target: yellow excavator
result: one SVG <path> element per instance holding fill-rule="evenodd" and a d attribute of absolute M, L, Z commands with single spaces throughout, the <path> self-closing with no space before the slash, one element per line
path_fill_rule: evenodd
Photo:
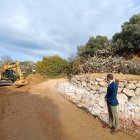
<path fill-rule="evenodd" d="M 28 83 L 25 79 L 23 74 L 21 70 L 20 64 L 21 63 L 17 61 L 17 62 L 7 65 L 3 65 L 0 73 L 0 85 L 15 85 L 13 86 L 18 87 L 23 86 L 28 84 Z"/>

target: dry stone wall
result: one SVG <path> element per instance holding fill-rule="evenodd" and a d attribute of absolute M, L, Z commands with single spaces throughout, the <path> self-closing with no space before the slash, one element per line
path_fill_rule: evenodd
<path fill-rule="evenodd" d="M 87 91 L 91 94 L 99 94 L 99 95 L 103 94 L 105 96 L 108 84 L 105 79 L 107 78 L 105 77 L 98 77 L 82 76 L 76 76 L 71 79 L 71 84 L 79 88 L 83 89 Z M 136 81 L 120 80 L 119 82 L 118 95 L 118 99 L 120 103 L 124 103 L 129 101 L 133 103 L 140 104 L 139 100 L 140 96 L 140 81 Z M 134 97 L 137 97 L 138 100 L 134 100 L 133 96 Z"/>
<path fill-rule="evenodd" d="M 77 75 L 79 76 L 76 76 L 71 79 L 71 83 L 62 83 L 62 84 L 58 86 L 58 91 L 60 91 L 63 95 L 68 97 L 69 99 L 80 107 L 84 107 L 85 108 L 92 114 L 99 117 L 101 119 L 106 122 L 108 122 L 108 113 L 106 103 L 104 99 L 104 97 L 106 94 L 106 92 L 108 84 L 105 79 L 107 77 L 100 77 Z M 122 128 L 127 129 L 135 130 L 138 133 L 140 133 L 140 81 L 135 81 L 137 80 L 132 81 L 124 80 L 120 80 L 119 83 L 118 94 L 117 96 L 119 103 L 118 109 Z"/>

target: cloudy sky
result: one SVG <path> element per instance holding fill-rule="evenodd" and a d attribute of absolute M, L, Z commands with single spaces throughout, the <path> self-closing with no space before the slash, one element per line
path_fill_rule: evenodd
<path fill-rule="evenodd" d="M 119 32 L 124 21 L 128 21 L 130 17 L 134 14 L 140 13 L 140 0 L 0 0 L 0 56 L 6 55 L 10 55 L 13 59 L 22 60 L 32 60 L 36 61 L 41 59 L 44 56 L 56 55 L 56 54 L 66 58 L 75 53 L 77 49 L 77 45 L 85 44 L 90 36 L 105 35 L 111 38 L 115 32 Z"/>

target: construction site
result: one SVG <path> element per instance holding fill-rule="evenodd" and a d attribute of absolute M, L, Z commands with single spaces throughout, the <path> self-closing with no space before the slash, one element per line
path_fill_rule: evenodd
<path fill-rule="evenodd" d="M 96 0 L 21 0 L 0 0 L 0 93 L 0 140 L 140 140 L 140 0 L 104 0 L 102 1 Z"/>
<path fill-rule="evenodd" d="M 70 96 L 66 96 L 68 92 L 66 89 L 65 93 L 62 89 L 61 85 L 65 83 L 77 83 L 68 80 L 67 78 L 49 79 L 44 77 L 37 73 L 33 73 L 23 79 L 22 71 L 20 70 L 18 65 L 11 64 L 9 68 L 5 67 L 1 73 L 0 99 L 0 140 L 98 140 L 96 139 L 105 140 L 132 140 L 139 139 L 138 135 L 132 135 L 122 130 L 118 133 L 116 135 L 112 135 L 109 128 L 103 128 L 103 123 L 96 117 L 81 107 L 78 107 L 71 99 L 77 99 L 77 96 L 73 96 L 73 98 L 67 98 L 72 95 L 72 91 Z M 17 68 L 19 77 L 15 81 L 13 84 L 7 82 L 10 78 L 4 74 L 8 74 L 7 70 L 13 68 Z M 135 76 L 135 80 L 140 80 L 140 76 Z M 129 75 L 125 75 L 125 78 L 131 80 Z M 96 78 L 97 77 L 102 74 L 95 74 Z M 119 78 L 122 78 L 122 74 Z M 69 87 L 65 87 L 68 89 L 69 91 Z"/>

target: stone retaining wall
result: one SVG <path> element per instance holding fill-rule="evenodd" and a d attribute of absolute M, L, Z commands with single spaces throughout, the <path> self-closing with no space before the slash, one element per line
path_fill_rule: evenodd
<path fill-rule="evenodd" d="M 106 103 L 104 99 L 104 97 L 106 94 L 107 87 L 108 85 L 106 81 L 105 80 L 106 77 L 100 77 L 88 76 L 78 75 L 80 76 L 76 76 L 71 79 L 71 83 L 64 83 L 60 85 L 59 85 L 58 89 L 61 93 L 69 98 L 72 102 L 76 103 L 79 107 L 83 107 L 85 108 L 92 114 L 99 117 L 101 119 L 106 122 L 108 122 L 108 115 Z M 138 133 L 140 133 L 140 81 L 136 81 L 120 80 L 119 83 L 118 95 L 117 96 L 119 103 L 118 109 L 122 128 L 127 129 L 135 130 Z"/>
<path fill-rule="evenodd" d="M 98 77 L 98 78 L 86 76 L 75 76 L 75 77 L 71 79 L 71 83 L 75 86 L 85 90 L 92 94 L 106 94 L 106 92 L 108 84 L 105 79 L 107 78 L 105 77 Z M 119 82 L 118 95 L 118 99 L 120 103 L 125 102 L 127 102 L 130 98 L 131 100 L 132 101 L 131 97 L 138 97 L 139 99 L 140 95 L 140 81 L 135 81 L 137 80 L 133 81 L 121 80 Z M 140 100 L 133 100 L 134 103 L 139 103 L 140 105 Z"/>

